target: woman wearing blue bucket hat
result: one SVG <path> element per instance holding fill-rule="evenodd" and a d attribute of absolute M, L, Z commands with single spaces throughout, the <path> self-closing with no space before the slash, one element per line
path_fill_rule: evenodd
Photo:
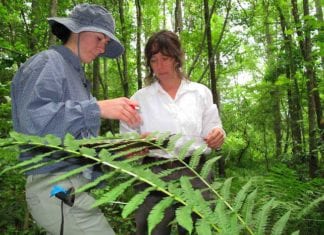
<path fill-rule="evenodd" d="M 90 93 L 90 83 L 86 78 L 81 63 L 89 63 L 99 56 L 115 58 L 121 55 L 125 50 L 115 35 L 115 24 L 111 13 L 101 6 L 90 4 L 76 5 L 68 17 L 53 17 L 48 19 L 53 34 L 61 40 L 63 45 L 52 47 L 31 57 L 18 70 L 12 82 L 11 90 L 13 125 L 15 131 L 26 134 L 42 136 L 50 134 L 63 138 L 68 133 L 79 139 L 97 136 L 99 132 L 101 118 L 122 120 L 132 126 L 137 126 L 142 121 L 134 107 L 139 104 L 124 97 L 108 100 L 97 101 Z M 93 169 L 87 169 L 81 174 L 73 176 L 58 182 L 53 185 L 52 181 L 59 176 L 86 164 L 82 159 L 73 159 L 69 158 L 59 162 L 29 170 L 27 174 L 26 187 L 26 198 L 29 210 L 38 225 L 45 229 L 48 234 L 101 234 L 115 234 L 101 211 L 97 208 L 92 208 L 95 199 L 85 192 L 74 195 L 73 190 L 89 182 L 98 172 Z M 37 148 L 32 150 L 24 151 L 20 154 L 20 159 L 25 161 L 45 151 Z M 61 154 L 52 155 L 44 158 L 44 161 L 54 161 L 65 156 Z"/>

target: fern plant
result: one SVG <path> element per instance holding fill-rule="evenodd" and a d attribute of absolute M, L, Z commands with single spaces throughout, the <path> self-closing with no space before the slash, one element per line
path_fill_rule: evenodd
<path fill-rule="evenodd" d="M 184 145 L 177 155 L 174 154 L 175 143 L 182 136 L 154 133 L 142 140 L 138 135 L 108 135 L 89 139 L 75 140 L 71 135 L 67 135 L 63 141 L 51 134 L 44 137 L 30 136 L 12 132 L 9 139 L 1 140 L 0 147 L 5 148 L 24 146 L 28 145 L 29 149 L 23 151 L 45 147 L 48 151 L 33 158 L 3 169 L 0 175 L 10 170 L 19 168 L 23 172 L 69 158 L 85 158 L 89 160 L 89 164 L 69 172 L 57 178 L 55 182 L 80 173 L 86 168 L 99 164 L 105 173 L 95 180 L 76 190 L 77 194 L 113 178 L 116 173 L 124 175 L 121 183 L 115 186 L 99 197 L 93 207 L 116 201 L 129 188 L 138 182 L 143 182 L 149 185 L 147 189 L 130 197 L 120 216 L 125 218 L 131 215 L 145 199 L 150 191 L 157 190 L 165 194 L 165 198 L 155 205 L 148 218 L 148 229 L 150 233 L 158 223 L 162 220 L 164 212 L 167 208 L 175 204 L 180 205 L 176 211 L 175 221 L 190 233 L 205 235 L 210 234 L 282 234 L 291 212 L 287 211 L 274 225 L 270 225 L 271 212 L 277 205 L 274 199 L 262 205 L 256 201 L 257 189 L 253 187 L 251 181 L 247 182 L 234 196 L 231 190 L 231 177 L 223 182 L 216 181 L 211 183 L 206 182 L 206 177 L 212 169 L 213 164 L 221 157 L 219 156 L 209 159 L 199 172 L 195 170 L 204 148 L 199 148 L 193 153 L 189 163 L 184 160 L 192 143 L 191 141 Z M 181 167 L 156 173 L 152 172 L 151 167 L 171 161 L 171 159 L 162 159 L 153 163 L 141 164 L 141 160 L 144 156 L 138 153 L 147 148 L 152 149 L 160 149 L 166 152 L 182 163 Z M 187 168 L 206 185 L 206 189 L 213 195 L 213 200 L 205 200 L 202 194 L 202 190 L 194 189 L 191 184 L 192 177 L 184 176 L 177 180 L 167 182 L 162 178 L 181 168 Z M 56 152 L 66 152 L 64 159 L 46 162 L 42 160 Z M 193 214 L 198 218 L 195 223 L 192 219 Z M 128 158 L 129 154 L 133 157 Z"/>

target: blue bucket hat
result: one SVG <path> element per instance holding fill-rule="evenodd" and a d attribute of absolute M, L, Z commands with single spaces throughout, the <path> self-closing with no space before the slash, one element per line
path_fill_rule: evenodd
<path fill-rule="evenodd" d="M 61 24 L 74 33 L 78 33 L 86 31 L 103 33 L 110 38 L 110 42 L 106 45 L 105 52 L 100 56 L 103 56 L 111 58 L 115 58 L 119 56 L 124 52 L 124 48 L 120 42 L 115 35 L 115 23 L 111 13 L 104 8 L 98 5 L 84 3 L 86 4 L 82 4 L 76 5 L 73 9 L 71 13 L 68 17 L 52 17 L 47 19 L 52 28 L 53 27 L 58 24 Z M 60 36 L 53 32 L 56 36 Z"/>

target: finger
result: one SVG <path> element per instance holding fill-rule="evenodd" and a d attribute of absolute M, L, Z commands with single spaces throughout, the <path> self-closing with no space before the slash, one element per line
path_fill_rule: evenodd
<path fill-rule="evenodd" d="M 210 147 L 212 148 L 219 147 L 223 144 L 224 139 L 222 134 L 217 134 L 215 135 L 210 135 L 208 139 L 206 139 L 206 144 Z"/>
<path fill-rule="evenodd" d="M 125 122 L 129 125 L 133 127 L 140 125 L 141 119 L 138 113 L 134 110 L 128 106 L 122 111 L 122 117 Z"/>

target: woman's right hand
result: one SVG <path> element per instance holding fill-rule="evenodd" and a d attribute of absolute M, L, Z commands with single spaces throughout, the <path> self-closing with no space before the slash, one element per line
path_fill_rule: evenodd
<path fill-rule="evenodd" d="M 100 116 L 105 119 L 115 119 L 123 121 L 132 127 L 136 127 L 140 125 L 141 121 L 141 118 L 138 112 L 134 107 L 135 107 L 139 106 L 137 102 L 124 97 L 120 97 L 120 98 L 111 99 L 107 100 L 97 101 L 100 111 Z"/>

